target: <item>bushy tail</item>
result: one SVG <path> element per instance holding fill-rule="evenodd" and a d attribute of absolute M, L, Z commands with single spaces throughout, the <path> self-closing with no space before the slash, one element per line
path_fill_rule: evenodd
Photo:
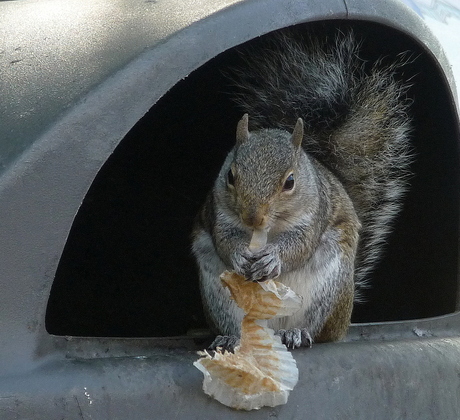
<path fill-rule="evenodd" d="M 351 198 L 363 226 L 360 237 L 355 276 L 357 287 L 365 285 L 366 279 L 381 254 L 385 240 L 391 228 L 392 222 L 402 206 L 401 201 L 406 190 L 411 158 L 409 139 L 411 124 L 408 112 L 410 102 L 406 96 L 408 86 L 396 80 L 395 76 L 403 64 L 402 58 L 396 63 L 384 66 L 380 61 L 365 69 L 367 65 L 358 56 L 359 46 L 352 33 L 345 34 L 339 33 L 332 43 L 310 38 L 302 41 L 285 34 L 272 39 L 265 48 L 254 51 L 247 50 L 243 52 L 246 63 L 245 67 L 234 71 L 231 77 L 238 89 L 236 100 L 244 112 L 248 112 L 253 128 L 280 128 L 292 131 L 297 117 L 303 117 L 305 126 L 304 148 L 326 166 L 340 179 Z"/>

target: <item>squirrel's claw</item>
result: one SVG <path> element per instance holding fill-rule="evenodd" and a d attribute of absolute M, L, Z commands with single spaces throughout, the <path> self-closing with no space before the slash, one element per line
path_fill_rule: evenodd
<path fill-rule="evenodd" d="M 277 264 L 273 269 L 273 270 L 268 272 L 268 274 L 261 274 L 259 273 L 264 273 L 264 271 L 256 272 L 253 274 L 252 272 L 249 279 L 256 282 L 261 282 L 277 278 L 280 274 L 280 268 Z"/>
<path fill-rule="evenodd" d="M 306 328 L 294 328 L 287 330 L 281 329 L 276 332 L 276 335 L 280 336 L 282 343 L 286 345 L 287 348 L 293 349 L 303 347 L 311 348 L 312 346 L 313 340 Z M 208 348 L 208 351 L 217 351 L 219 348 L 221 352 L 227 351 L 233 353 L 235 348 L 239 345 L 240 339 L 236 336 L 226 336 L 218 335 Z"/>
<path fill-rule="evenodd" d="M 239 274 L 247 278 L 249 277 L 252 264 L 252 260 L 253 254 L 247 249 L 239 249 L 234 252 L 231 260 L 233 267 L 234 271 Z"/>
<path fill-rule="evenodd" d="M 236 336 L 226 336 L 218 335 L 211 344 L 208 348 L 209 351 L 216 351 L 217 349 L 221 349 L 221 352 L 227 351 L 233 353 L 234 353 L 234 349 L 239 345 L 240 339 Z"/>
<path fill-rule="evenodd" d="M 281 269 L 281 262 L 277 253 L 273 246 L 267 246 L 261 251 L 254 253 L 248 250 L 237 250 L 232 257 L 232 264 L 235 272 L 243 276 L 250 281 L 264 281 L 270 279 L 274 279 L 280 275 Z"/>
<path fill-rule="evenodd" d="M 299 329 L 300 328 L 295 328 L 287 330 L 282 329 L 278 330 L 276 334 L 280 336 L 282 343 L 285 344 L 287 348 L 296 349 L 294 348 L 304 347 L 311 348 L 313 343 L 312 338 L 307 329 L 303 328 Z"/>
<path fill-rule="evenodd" d="M 270 279 L 275 279 L 280 275 L 281 271 L 281 262 L 276 248 L 272 245 L 267 245 L 265 248 L 258 252 L 254 253 L 252 266 L 250 267 L 248 279 L 254 281 L 264 281 Z"/>

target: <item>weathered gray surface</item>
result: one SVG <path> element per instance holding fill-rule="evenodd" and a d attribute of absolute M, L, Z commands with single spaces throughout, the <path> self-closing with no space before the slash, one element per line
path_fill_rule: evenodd
<path fill-rule="evenodd" d="M 377 341 L 316 346 L 310 351 L 296 352 L 301 378 L 287 406 L 250 413 L 236 413 L 202 395 L 200 373 L 190 365 L 196 356 L 190 352 L 146 349 L 135 342 L 114 340 L 107 346 L 109 358 L 104 358 L 104 342 L 88 338 L 84 360 L 73 343 L 47 334 L 44 324 L 47 301 L 56 268 L 74 217 L 94 177 L 119 142 L 152 105 L 179 80 L 220 52 L 269 31 L 305 21 L 338 18 L 366 19 L 390 25 L 419 39 L 438 57 L 450 84 L 452 78 L 439 46 L 416 16 L 396 2 L 270 0 L 226 1 L 189 0 L 156 2 L 86 0 L 77 2 L 24 0 L 0 3 L 0 59 L 2 76 L 0 83 L 0 241 L 2 248 L 0 255 L 0 419 L 97 419 L 188 418 L 277 418 L 449 419 L 459 418 L 460 372 L 460 340 L 442 337 L 459 335 L 460 317 L 430 321 L 430 328 L 438 337 L 381 343 L 378 336 L 386 334 L 381 326 L 368 327 L 370 334 Z M 114 357 L 111 347 L 116 342 L 116 346 L 129 348 L 129 354 L 148 358 Z M 402 322 L 400 327 L 407 332 L 413 327 Z M 39 8 L 51 7 L 46 14 L 38 14 Z"/>
<path fill-rule="evenodd" d="M 26 373 L 8 378 L 0 383 L 1 404 L 0 411 L 2 420 L 23 419 L 121 419 L 213 419 L 223 417 L 227 419 L 358 419 L 418 419 L 458 419 L 460 403 L 460 338 L 401 341 L 386 343 L 342 343 L 317 345 L 310 350 L 299 350 L 294 353 L 300 372 L 300 378 L 286 405 L 249 412 L 240 412 L 227 408 L 204 394 L 201 389 L 202 375 L 191 363 L 198 357 L 192 352 L 160 350 L 138 358 L 110 358 L 51 361 L 45 362 Z"/>

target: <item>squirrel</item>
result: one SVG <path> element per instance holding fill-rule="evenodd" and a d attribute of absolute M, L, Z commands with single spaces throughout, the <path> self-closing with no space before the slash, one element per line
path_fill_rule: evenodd
<path fill-rule="evenodd" d="M 271 321 L 270 327 L 275 329 L 287 347 L 311 346 L 313 342 L 335 341 L 343 338 L 347 332 L 357 291 L 366 284 L 368 276 L 380 257 L 393 220 L 401 209 L 411 162 L 409 100 L 407 96 L 408 85 L 395 77 L 404 63 L 399 59 L 386 66 L 381 59 L 371 65 L 359 58 L 360 43 L 356 41 L 353 32 L 337 34 L 333 42 L 314 38 L 297 39 L 293 34 L 276 36 L 265 49 L 246 52 L 244 69 L 234 70 L 233 80 L 240 91 L 235 100 L 245 113 L 237 125 L 236 144 L 225 159 L 214 185 L 196 219 L 192 235 L 192 251 L 198 264 L 204 309 L 213 328 L 220 334 L 210 348 L 222 347 L 231 350 L 236 342 L 243 313 L 230 298 L 219 277 L 224 270 L 233 270 L 253 282 L 276 278 L 303 297 L 302 309 L 292 316 Z M 247 248 L 255 229 L 267 231 L 268 243 L 261 249 L 253 252 Z"/>

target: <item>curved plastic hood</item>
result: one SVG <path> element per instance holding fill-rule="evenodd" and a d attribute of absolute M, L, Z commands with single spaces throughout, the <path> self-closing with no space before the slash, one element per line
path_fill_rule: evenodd
<path fill-rule="evenodd" d="M 345 17 L 345 8 L 341 0 L 323 2 L 315 1 L 313 5 L 297 2 L 213 0 L 149 1 L 143 2 L 118 0 L 48 1 L 38 2 L 26 0 L 19 2 L 0 2 L 0 58 L 2 65 L 2 76 L 0 84 L 0 113 L 2 117 L 0 128 L 0 171 L 4 169 L 37 139 L 38 135 L 51 126 L 61 114 L 71 109 L 94 88 L 134 61 L 150 73 L 146 78 L 150 106 L 171 86 L 201 64 L 215 55 L 237 44 L 274 29 L 312 18 Z M 129 82 L 125 79 L 120 84 Z"/>
<path fill-rule="evenodd" d="M 201 393 L 199 373 L 187 373 L 195 354 L 154 348 L 156 340 L 74 339 L 49 335 L 45 327 L 45 314 L 53 280 L 74 219 L 95 177 L 123 138 L 160 98 L 182 79 L 219 54 L 233 47 L 272 31 L 305 22 L 340 19 L 375 22 L 395 29 L 417 42 L 435 61 L 447 92 L 446 98 L 457 124 L 451 131 L 458 130 L 454 77 L 439 43 L 416 13 L 399 1 L 337 0 L 189 0 L 146 1 L 123 0 L 24 0 L 0 1 L 0 268 L 0 409 L 6 408 L 12 416 L 52 418 L 54 412 L 63 417 L 103 416 L 117 418 L 133 408 L 142 413 L 138 418 L 154 417 L 156 404 L 164 416 L 179 400 L 177 418 L 202 418 L 202 407 L 211 405 Z M 357 418 L 357 405 L 369 402 L 362 418 L 371 418 L 377 402 L 399 403 L 396 417 L 404 416 L 409 402 L 414 407 L 432 399 L 438 418 L 447 418 L 458 406 L 458 395 L 448 395 L 448 390 L 460 390 L 458 369 L 460 313 L 439 319 L 408 322 L 402 334 L 397 323 L 385 326 L 361 325 L 352 328 L 349 339 L 358 342 L 314 347 L 312 355 L 299 353 L 299 369 L 304 378 L 297 389 L 312 391 L 310 412 L 303 392 L 291 396 L 292 405 L 286 409 L 284 418 L 301 418 L 320 413 L 343 412 L 346 417 Z M 395 343 L 366 343 L 379 339 L 385 333 Z M 384 405 L 373 418 L 389 418 Z M 417 375 L 408 388 L 407 377 L 418 367 Z M 260 411 L 254 418 L 271 418 L 272 413 Z M 332 408 L 321 411 L 335 391 Z M 420 344 L 417 339 L 429 336 L 432 329 L 438 333 Z M 418 387 L 423 381 L 430 383 L 423 394 Z M 380 380 L 377 392 L 372 391 L 375 377 Z M 186 343 L 171 339 L 171 348 Z M 216 409 L 217 415 L 230 413 Z M 390 371 L 400 373 L 396 380 Z M 126 405 L 129 394 L 135 397 Z M 407 343 L 408 333 L 414 340 Z M 431 375 L 428 382 L 423 372 Z"/>

